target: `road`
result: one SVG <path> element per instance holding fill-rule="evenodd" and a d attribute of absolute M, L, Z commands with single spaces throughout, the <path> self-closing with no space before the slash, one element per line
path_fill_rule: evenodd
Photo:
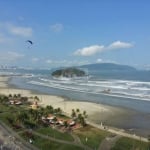
<path fill-rule="evenodd" d="M 12 150 L 38 150 L 38 149 L 29 143 L 28 143 L 24 140 L 22 138 L 21 139 L 19 135 L 10 128 L 7 126 L 1 121 L 0 122 L 0 144 L 1 142 L 0 147 L 1 145 L 0 149 L 2 149 L 2 147 L 7 147 L 7 149 Z"/>

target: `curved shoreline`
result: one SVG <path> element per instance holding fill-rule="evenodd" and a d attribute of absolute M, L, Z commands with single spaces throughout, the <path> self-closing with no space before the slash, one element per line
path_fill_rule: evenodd
<path fill-rule="evenodd" d="M 54 107 L 60 107 L 63 111 L 67 113 L 67 115 L 70 115 L 72 109 L 79 109 L 82 111 L 86 111 L 88 115 L 88 121 L 93 123 L 99 126 L 101 123 L 101 121 L 104 125 L 109 126 L 114 126 L 121 129 L 122 127 L 122 125 L 119 126 L 115 125 L 127 119 L 129 115 L 133 114 L 136 112 L 119 107 L 117 107 L 106 105 L 83 101 L 78 101 L 74 100 L 70 101 L 69 98 L 58 96 L 51 95 L 47 94 L 44 94 L 41 92 L 33 90 L 26 90 L 17 88 L 13 86 L 9 86 L 8 82 L 9 78 L 10 77 L 0 77 L 0 89 L 1 87 L 0 93 L 3 94 L 16 94 L 20 93 L 21 95 L 30 97 L 31 96 L 38 96 L 40 99 L 41 100 L 39 104 L 42 106 L 51 105 Z M 111 123 L 114 122 L 116 123 Z"/>

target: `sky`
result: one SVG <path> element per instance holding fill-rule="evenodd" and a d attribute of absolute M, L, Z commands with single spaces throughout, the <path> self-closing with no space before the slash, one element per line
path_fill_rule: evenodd
<path fill-rule="evenodd" d="M 16 0 L 0 0 L 0 65 L 2 65 L 43 68 L 45 67 L 49 68 L 56 67 L 88 64 L 93 63 L 101 63 L 110 62 L 120 64 L 124 64 L 139 67 L 150 67 L 150 8 L 150 0 L 80 0 L 28 0 L 24 1 Z M 30 40 L 34 43 L 32 45 L 26 40 Z"/>

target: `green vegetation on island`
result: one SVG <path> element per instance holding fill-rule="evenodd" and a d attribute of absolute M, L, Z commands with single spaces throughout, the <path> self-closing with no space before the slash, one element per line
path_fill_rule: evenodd
<path fill-rule="evenodd" d="M 52 76 L 57 77 L 65 77 L 69 78 L 74 77 L 82 77 L 86 75 L 85 71 L 82 70 L 74 67 L 69 67 L 71 68 L 60 69 L 53 72 L 52 71 Z"/>

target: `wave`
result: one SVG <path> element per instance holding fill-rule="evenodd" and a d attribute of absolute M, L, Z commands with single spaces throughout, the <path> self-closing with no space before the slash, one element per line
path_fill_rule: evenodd
<path fill-rule="evenodd" d="M 146 94 L 131 93 L 122 91 L 118 91 L 117 93 L 117 91 L 113 92 L 111 91 L 108 93 L 104 92 L 104 90 L 100 89 L 88 88 L 84 86 L 83 87 L 79 85 L 79 86 L 66 85 L 63 85 L 62 83 L 55 81 L 51 80 L 50 79 L 48 83 L 47 81 L 49 80 L 45 79 L 44 80 L 45 82 L 41 82 L 37 81 L 30 81 L 27 83 L 38 85 L 45 86 L 53 88 L 65 90 L 74 91 L 82 93 L 97 94 L 110 96 L 117 97 L 128 98 L 132 99 L 145 100 L 150 101 L 150 95 Z"/>
<path fill-rule="evenodd" d="M 147 85 L 144 81 L 144 85 L 143 82 L 140 82 L 140 84 L 136 82 L 131 82 L 130 85 L 125 83 L 129 83 L 129 81 L 112 80 L 108 81 L 88 81 L 88 82 L 81 80 L 66 80 L 68 81 L 64 80 L 59 81 L 57 80 L 47 79 L 39 78 L 39 80 L 50 83 L 61 84 L 71 85 L 78 86 L 95 87 L 99 87 L 104 89 L 105 88 L 113 89 L 128 90 L 146 91 L 150 91 L 150 89 L 149 82 Z"/>

